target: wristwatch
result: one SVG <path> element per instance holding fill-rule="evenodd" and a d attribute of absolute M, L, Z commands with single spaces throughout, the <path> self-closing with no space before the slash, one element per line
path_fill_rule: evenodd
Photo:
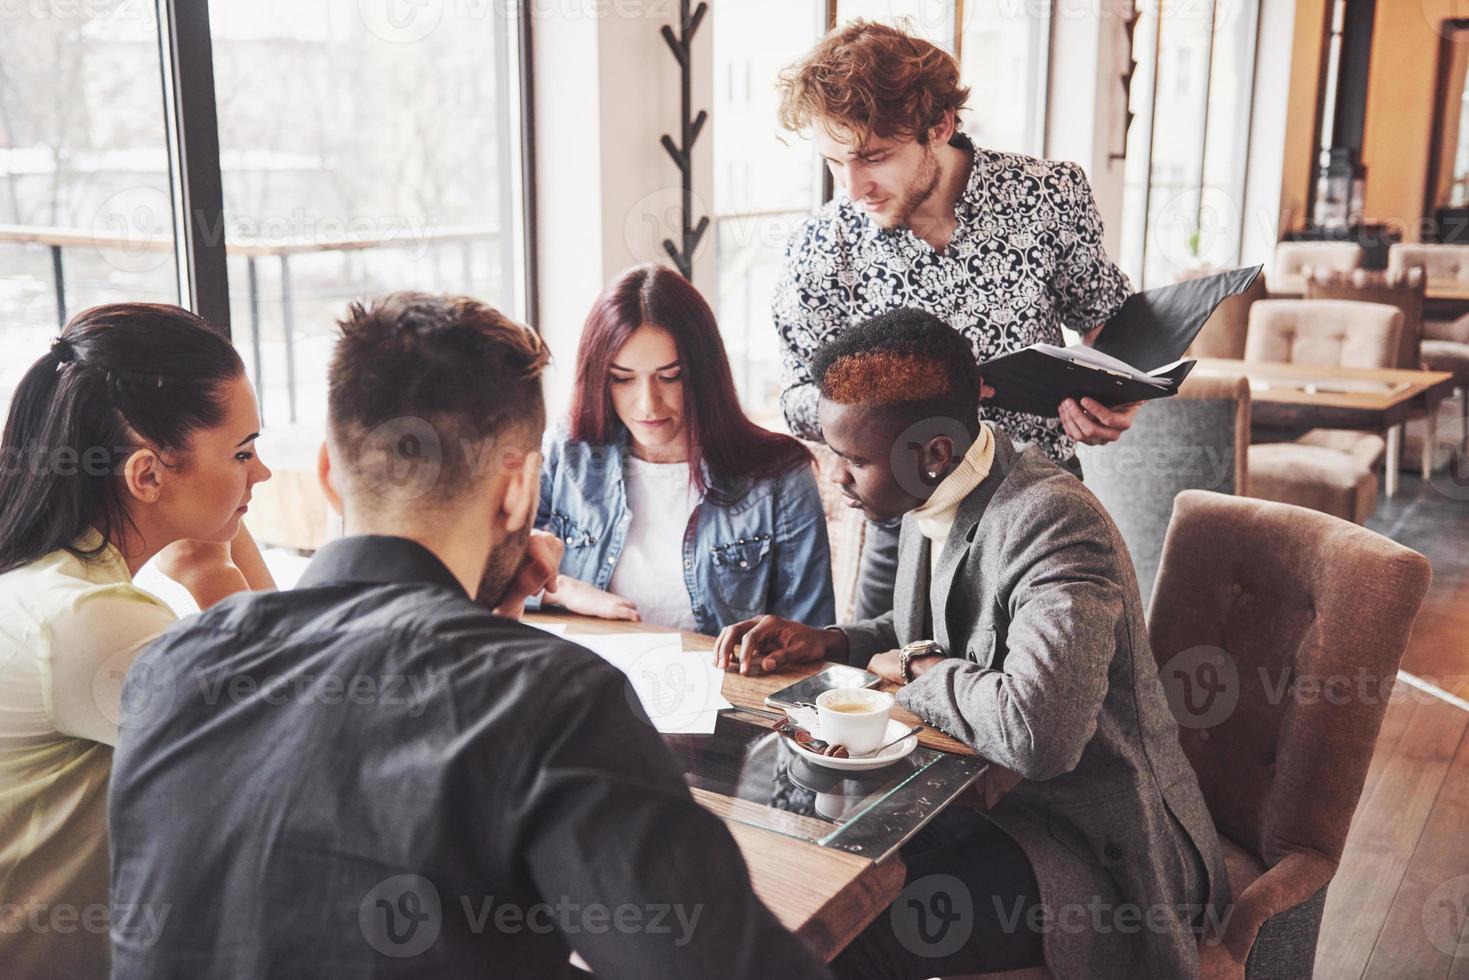
<path fill-rule="evenodd" d="M 911 658 L 934 655 L 939 656 L 945 656 L 946 652 L 942 646 L 935 641 L 926 639 L 912 642 L 902 647 L 900 651 L 899 664 L 899 672 L 904 683 L 911 683 L 914 679 L 911 673 Z"/>

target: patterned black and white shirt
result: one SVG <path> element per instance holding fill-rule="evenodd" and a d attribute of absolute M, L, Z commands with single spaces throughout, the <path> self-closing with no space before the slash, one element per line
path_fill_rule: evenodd
<path fill-rule="evenodd" d="M 800 226 L 787 243 L 785 269 L 774 295 L 773 314 L 783 347 L 783 410 L 791 430 L 801 438 L 820 439 L 817 392 L 809 367 L 815 351 L 850 325 L 900 306 L 920 309 L 937 316 L 965 334 L 979 362 L 1040 342 L 1062 344 L 1061 326 L 1083 333 L 1108 319 L 1132 292 L 1126 276 L 1104 252 L 1101 221 L 1087 180 L 1079 165 L 975 148 L 967 137 L 958 133 L 951 143 L 973 155 L 969 183 L 954 210 L 959 223 L 946 250 L 938 252 L 907 228 L 881 229 L 847 197 L 836 198 Z M 1019 442 L 1037 445 L 1060 463 L 1072 459 L 1075 447 L 1058 420 L 982 406 L 981 414 Z"/>

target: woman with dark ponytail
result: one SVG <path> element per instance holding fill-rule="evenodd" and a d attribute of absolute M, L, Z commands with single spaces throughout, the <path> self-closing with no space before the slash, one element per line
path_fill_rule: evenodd
<path fill-rule="evenodd" d="M 271 475 L 253 452 L 260 425 L 255 399 L 233 346 L 198 317 L 175 306 L 121 303 L 80 312 L 20 380 L 0 442 L 0 895 L 0 959 L 7 975 L 106 976 L 108 877 L 106 791 L 117 727 L 146 720 L 148 694 L 169 695 L 135 679 L 127 705 L 120 701 L 122 679 L 137 653 L 176 619 L 165 603 L 134 586 L 133 575 L 148 561 L 185 586 L 203 609 L 236 590 L 274 587 L 253 542 L 240 524 L 254 485 Z M 49 927 L 57 913 L 67 915 L 75 930 Z"/>

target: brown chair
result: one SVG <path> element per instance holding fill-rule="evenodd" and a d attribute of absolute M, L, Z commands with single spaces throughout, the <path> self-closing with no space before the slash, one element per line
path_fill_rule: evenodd
<path fill-rule="evenodd" d="M 1460 444 L 1464 452 L 1469 453 L 1469 314 L 1452 321 L 1426 321 L 1422 352 L 1424 368 L 1452 373 L 1460 404 Z M 1432 452 L 1433 447 L 1427 447 L 1426 452 Z"/>
<path fill-rule="evenodd" d="M 1426 275 L 1421 267 L 1412 266 L 1400 270 L 1380 271 L 1354 270 L 1348 273 L 1325 270 L 1313 272 L 1306 282 L 1306 298 L 1379 303 L 1395 306 L 1403 313 L 1403 327 L 1395 367 L 1417 371 L 1425 367 L 1425 305 Z M 1419 453 L 1424 480 L 1431 477 L 1436 426 L 1429 424 L 1422 409 L 1415 409 L 1404 427 L 1402 459 L 1410 459 L 1413 452 Z M 1316 430 L 1303 440 L 1314 445 L 1340 446 L 1341 437 L 1330 434 L 1332 430 Z M 1462 365 L 1469 372 L 1469 357 L 1465 357 Z M 1462 350 L 1469 354 L 1468 346 Z"/>
<path fill-rule="evenodd" d="M 1453 372 L 1460 401 L 1460 443 L 1462 450 L 1469 453 L 1469 315 L 1453 320 L 1440 320 L 1431 316 L 1425 320 L 1422 356 L 1424 366 L 1431 370 Z M 1389 270 L 1423 269 L 1428 289 L 1469 292 L 1469 246 L 1419 243 L 1405 243 L 1392 245 L 1389 252 Z M 1429 459 L 1435 447 L 1430 444 L 1424 446 L 1425 459 Z"/>
<path fill-rule="evenodd" d="M 1388 305 L 1336 300 L 1263 300 L 1252 306 L 1245 360 L 1260 362 L 1296 363 L 1305 366 L 1390 367 L 1397 358 L 1403 313 Z M 1307 507 L 1363 524 L 1376 506 L 1377 482 L 1373 469 L 1386 444 L 1380 435 L 1347 430 L 1312 430 L 1293 442 L 1269 442 L 1249 447 L 1250 496 Z"/>
<path fill-rule="evenodd" d="M 1112 517 L 1130 553 L 1144 602 L 1151 593 L 1176 494 L 1186 489 L 1206 489 L 1227 493 L 1246 493 L 1250 431 L 1250 389 L 1244 376 L 1192 376 L 1186 379 L 1175 396 L 1149 404 L 1138 415 L 1131 429 L 1115 445 L 1099 447 L 1077 446 L 1087 485 Z"/>
<path fill-rule="evenodd" d="M 1397 355 L 1391 366 L 1413 370 L 1421 368 L 1421 346 L 1423 338 L 1426 279 L 1421 268 L 1410 268 L 1399 272 L 1375 272 L 1359 269 L 1344 273 L 1332 270 L 1314 270 L 1305 282 L 1305 299 L 1310 300 L 1334 300 L 1384 304 L 1397 308 L 1403 315 Z"/>
<path fill-rule="evenodd" d="M 1234 901 L 1221 936 L 1209 937 L 1200 949 L 1203 978 L 1310 977 L 1326 890 L 1339 864 L 1402 654 L 1431 577 L 1425 557 L 1366 529 L 1298 507 L 1200 491 L 1184 491 L 1177 500 L 1148 617 L 1152 649 L 1179 722 L 1181 743 L 1196 772 L 1223 848 Z M 1213 691 L 1213 701 L 1195 699 L 1202 681 Z"/>
<path fill-rule="evenodd" d="M 1422 243 L 1400 243 L 1389 246 L 1388 270 L 1399 271 L 1414 267 L 1423 268 L 1429 289 L 1462 291 L 1469 290 L 1469 246 L 1452 244 Z"/>
<path fill-rule="evenodd" d="M 1188 352 L 1188 357 L 1199 358 L 1206 357 L 1236 359 L 1243 359 L 1248 325 L 1249 311 L 1253 303 L 1266 297 L 1265 275 L 1258 275 L 1246 290 L 1222 301 L 1195 338 Z M 1186 274 L 1179 277 L 1180 281 L 1193 276 Z M 1210 273 L 1220 271 L 1210 269 Z"/>
<path fill-rule="evenodd" d="M 1271 299 L 1257 302 L 1251 307 L 1245 354 L 1247 361 L 1288 363 L 1316 367 L 1380 368 L 1393 366 L 1398 355 L 1402 315 L 1396 308 L 1374 303 L 1316 300 Z"/>
<path fill-rule="evenodd" d="M 1268 289 L 1271 296 L 1301 296 L 1304 292 L 1306 277 L 1312 269 L 1335 269 L 1345 271 L 1362 266 L 1362 248 L 1354 242 L 1287 242 L 1277 243 L 1272 269 L 1268 277 Z"/>

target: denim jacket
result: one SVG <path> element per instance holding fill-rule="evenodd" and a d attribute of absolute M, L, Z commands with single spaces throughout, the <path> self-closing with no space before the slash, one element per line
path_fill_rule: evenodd
<path fill-rule="evenodd" d="M 812 467 L 803 464 L 774 479 L 714 482 L 691 516 L 683 538 L 684 579 L 699 632 L 712 635 L 729 624 L 768 613 L 822 628 L 835 620 L 829 546 L 824 513 Z M 617 443 L 597 446 L 569 439 L 564 426 L 546 434 L 536 527 L 555 534 L 565 543 L 560 572 L 606 591 L 625 541 L 632 518 L 625 495 L 623 461 L 627 448 L 626 432 Z"/>

